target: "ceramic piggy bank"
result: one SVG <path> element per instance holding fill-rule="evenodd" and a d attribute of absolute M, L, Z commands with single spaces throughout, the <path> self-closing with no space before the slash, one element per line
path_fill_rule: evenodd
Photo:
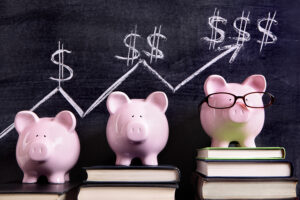
<path fill-rule="evenodd" d="M 53 118 L 40 118 L 34 113 L 30 111 L 21 111 L 16 115 L 14 124 L 19 136 L 16 149 L 16 155 L 17 161 L 24 174 L 23 183 L 33 183 L 37 182 L 38 176 L 45 175 L 50 183 L 63 183 L 69 179 L 68 171 L 74 166 L 78 159 L 80 151 L 80 144 L 79 139 L 75 130 L 76 122 L 75 116 L 70 111 L 63 111 L 59 113 Z"/>
<path fill-rule="evenodd" d="M 129 99 L 125 93 L 119 92 L 112 92 L 107 100 L 107 108 L 110 114 L 106 129 L 107 139 L 110 146 L 116 154 L 116 165 L 130 165 L 133 158 L 140 158 L 144 165 L 158 165 L 157 156 L 160 153 L 167 143 L 169 131 L 168 122 L 165 113 L 168 106 L 168 100 L 166 94 L 162 92 L 155 92 L 151 94 L 145 99 Z"/>
<path fill-rule="evenodd" d="M 264 108 L 267 106 L 274 100 L 272 95 L 268 93 L 270 96 L 266 95 L 265 91 L 266 87 L 266 81 L 264 76 L 260 75 L 253 75 L 249 77 L 241 84 L 235 83 L 227 83 L 222 76 L 212 75 L 207 78 L 204 85 L 204 89 L 206 97 L 201 106 L 200 119 L 203 128 L 212 139 L 211 147 L 227 147 L 231 141 L 236 141 L 243 147 L 255 147 L 255 138 L 260 132 L 263 126 L 265 117 Z"/>

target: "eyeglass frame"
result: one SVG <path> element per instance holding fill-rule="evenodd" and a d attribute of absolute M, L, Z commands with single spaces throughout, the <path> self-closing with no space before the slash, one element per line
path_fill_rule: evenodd
<path fill-rule="evenodd" d="M 200 108 L 200 107 L 205 101 L 210 108 L 219 109 L 227 109 L 233 107 L 236 103 L 237 99 L 241 98 L 246 106 L 250 108 L 265 108 L 270 106 L 274 103 L 275 99 L 274 95 L 270 94 L 272 93 L 264 92 L 251 92 L 246 94 L 242 96 L 237 96 L 231 93 L 223 92 L 215 92 L 217 93 L 212 93 L 205 97 L 198 106 L 199 110 Z M 216 94 L 228 94 L 234 97 L 234 101 L 232 105 L 228 107 L 221 108 L 217 108 L 210 105 L 209 106 L 208 99 L 209 97 Z M 248 106 L 245 100 L 245 96 L 249 95 L 254 93 L 267 94 L 270 96 L 270 103 L 266 106 L 260 107 Z"/>

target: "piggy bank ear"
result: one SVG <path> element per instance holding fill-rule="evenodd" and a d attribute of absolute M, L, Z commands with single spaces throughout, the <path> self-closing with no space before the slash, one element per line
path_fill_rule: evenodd
<path fill-rule="evenodd" d="M 118 91 L 110 94 L 108 98 L 106 103 L 107 107 L 108 110 L 110 114 L 114 114 L 123 104 L 131 102 L 128 96 L 124 93 L 122 92 L 118 92 Z"/>
<path fill-rule="evenodd" d="M 247 85 L 255 89 L 256 91 L 261 92 L 265 92 L 266 88 L 266 80 L 264 76 L 262 75 L 253 75 L 249 76 L 242 84 L 245 85 Z"/>
<path fill-rule="evenodd" d="M 167 110 L 168 104 L 168 100 L 167 95 L 163 92 L 155 92 L 151 93 L 147 98 L 146 101 L 151 103 L 158 107 L 163 113 Z"/>
<path fill-rule="evenodd" d="M 55 121 L 61 124 L 66 127 L 68 131 L 73 131 L 75 129 L 76 125 L 76 119 L 73 113 L 69 111 L 62 111 L 60 112 L 55 116 L 54 121 Z"/>
<path fill-rule="evenodd" d="M 16 129 L 19 134 L 22 134 L 26 128 L 37 122 L 39 119 L 39 117 L 34 113 L 30 111 L 20 111 L 22 112 L 18 112 L 15 118 L 14 125 Z"/>
<path fill-rule="evenodd" d="M 221 76 L 217 75 L 213 75 L 209 76 L 206 80 L 204 84 L 204 91 L 206 96 L 213 93 L 218 92 L 220 92 L 219 88 L 225 87 L 227 83 L 226 83 L 225 79 Z"/>

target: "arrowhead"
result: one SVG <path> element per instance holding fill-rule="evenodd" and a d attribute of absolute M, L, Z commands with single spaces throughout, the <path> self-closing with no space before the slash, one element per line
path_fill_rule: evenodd
<path fill-rule="evenodd" d="M 217 51 L 218 49 L 218 51 L 227 50 L 224 52 L 229 53 L 231 52 L 234 51 L 229 61 L 229 63 L 233 63 L 233 62 L 237 56 L 239 52 L 243 46 L 244 45 L 238 44 L 234 44 L 230 45 L 227 45 L 222 47 L 218 47 Z"/>

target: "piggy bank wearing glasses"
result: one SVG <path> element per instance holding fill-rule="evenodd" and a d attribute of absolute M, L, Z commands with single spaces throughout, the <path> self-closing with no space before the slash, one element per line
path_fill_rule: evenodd
<path fill-rule="evenodd" d="M 264 123 L 265 115 L 264 108 L 271 105 L 274 101 L 274 97 L 270 94 L 265 92 L 266 88 L 266 81 L 264 75 L 255 75 L 249 76 L 242 84 L 234 83 L 227 83 L 224 78 L 218 75 L 211 75 L 205 80 L 204 89 L 206 96 L 199 106 L 201 106 L 200 117 L 201 123 L 204 130 L 212 139 L 211 147 L 228 147 L 230 142 L 235 141 L 239 143 L 243 147 L 256 147 L 255 143 L 255 139 L 262 129 Z"/>

